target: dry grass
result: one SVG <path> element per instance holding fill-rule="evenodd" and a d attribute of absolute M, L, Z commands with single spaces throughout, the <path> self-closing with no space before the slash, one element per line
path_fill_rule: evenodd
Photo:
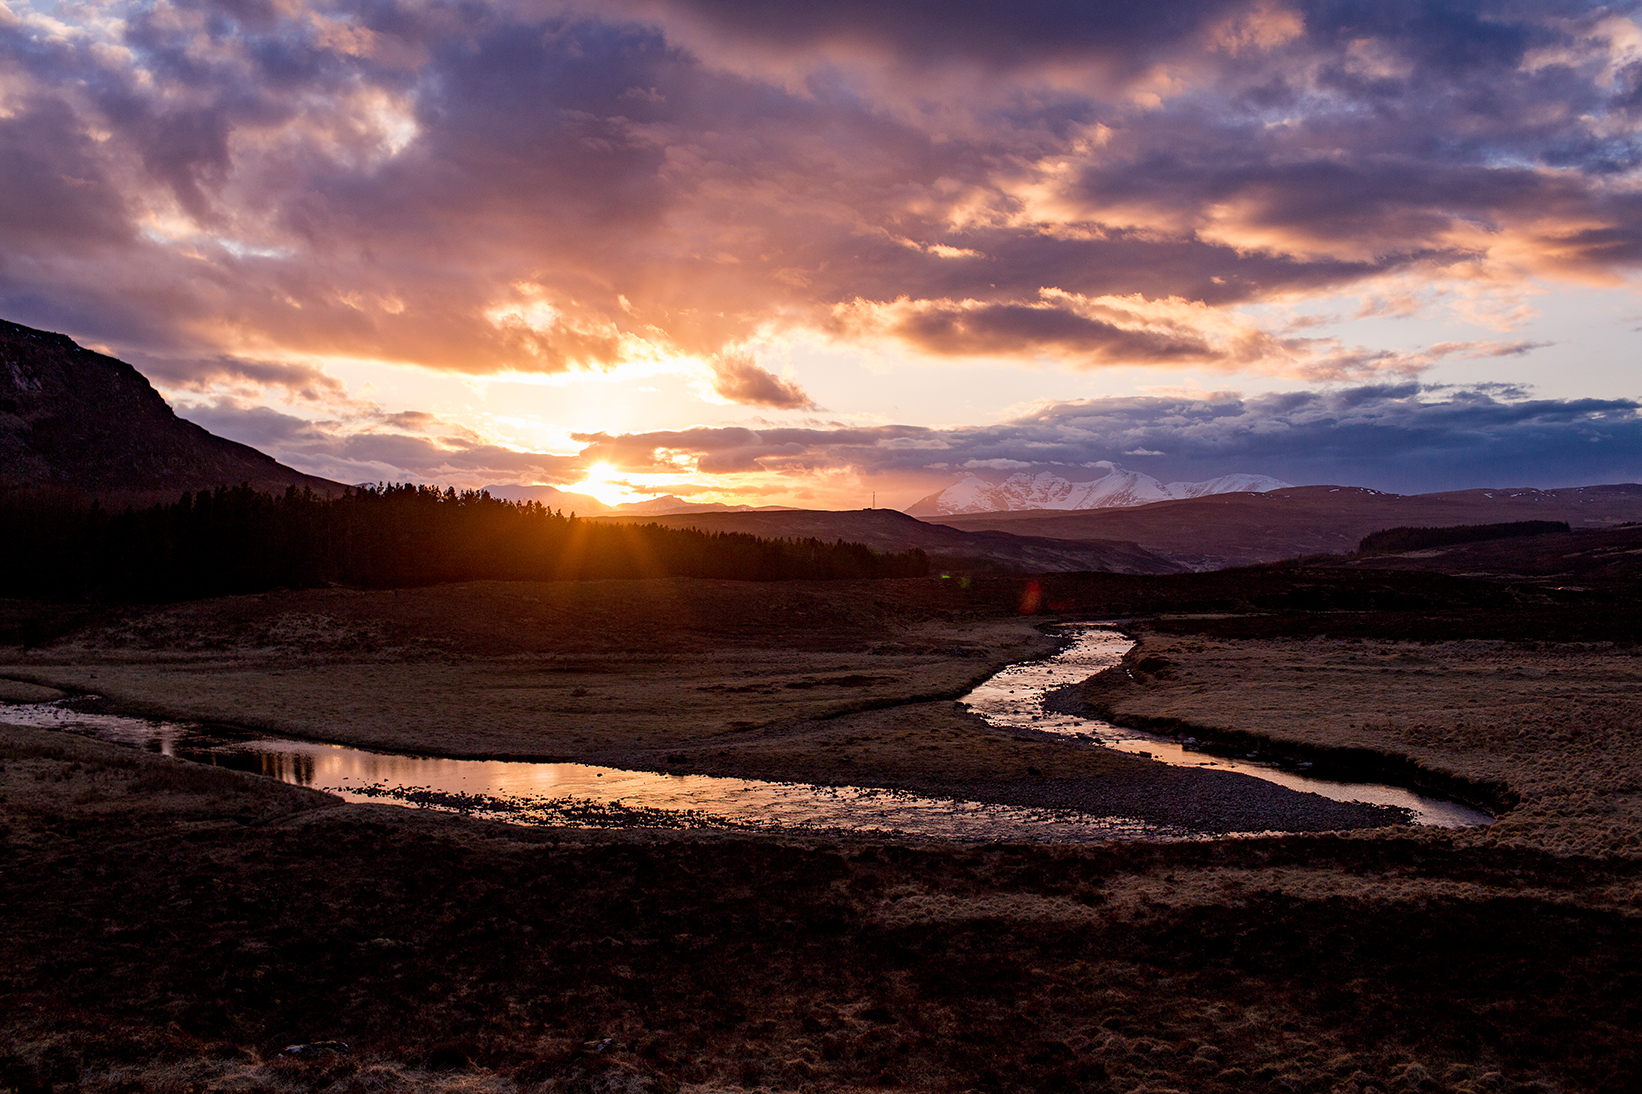
<path fill-rule="evenodd" d="M 978 614 L 939 600 L 939 586 L 929 582 L 745 583 L 682 580 L 640 582 L 482 583 L 376 593 L 330 590 L 231 598 L 136 611 L 0 666 L 0 674 L 105 695 L 127 709 L 375 747 L 464 756 L 568 758 L 610 762 L 700 745 L 746 729 L 956 695 L 1003 665 L 1053 648 L 1030 620 Z"/>
<path fill-rule="evenodd" d="M 1624 1088 L 1640 1066 L 1636 869 L 1423 838 L 1314 837 L 1137 847 L 911 847 L 861 841 L 526 831 L 386 807 L 338 806 L 321 796 L 209 768 L 167 778 L 168 760 L 19 729 L 0 738 L 7 822 L 0 844 L 0 1086 L 29 1094 L 83 1090 L 361 1094 L 432 1091 L 670 1094 L 682 1091 L 1138 1091 L 1604 1091 Z M 347 1040 L 350 1055 L 303 1060 L 278 1055 L 286 1043 Z M 101 784 L 125 799 L 118 811 L 81 798 Z"/>
<path fill-rule="evenodd" d="M 0 669 L 0 673 L 104 694 L 125 711 L 215 722 L 375 748 L 456 756 L 536 758 L 821 784 L 891 787 L 922 794 L 1125 816 L 1190 831 L 1328 830 L 1386 823 L 1366 808 L 1306 801 L 1266 784 L 1238 785 L 1240 778 L 1167 768 L 1136 757 L 1001 732 L 954 709 L 952 700 L 1007 663 L 1045 654 L 1055 646 L 1036 620 L 1016 615 L 1013 598 L 967 593 L 955 582 L 899 581 L 770 584 L 674 580 L 570 583 L 483 583 L 372 593 L 332 589 L 127 610 Z"/>
<path fill-rule="evenodd" d="M 1411 759 L 1430 770 L 1451 772 L 1475 781 L 1504 783 L 1521 801 L 1495 824 L 1465 837 L 1485 845 L 1532 848 L 1560 853 L 1642 855 L 1642 650 L 1605 645 L 1474 641 L 1426 643 L 1324 638 L 1240 640 L 1146 630 L 1128 658 L 1129 682 L 1114 690 L 1099 687 L 1099 701 L 1122 721 L 1174 720 L 1209 729 L 1249 732 L 1273 739 L 1336 748 L 1360 748 Z"/>
<path fill-rule="evenodd" d="M 387 806 L 343 806 L 322 794 L 36 730 L 0 729 L 0 1088 L 31 1094 L 118 1092 L 694 1094 L 707 1091 L 1194 1092 L 1601 1092 L 1631 1088 L 1642 1069 L 1642 857 L 1634 853 L 1638 681 L 1629 654 L 1608 647 L 1221 639 L 1150 631 L 1131 661 L 1136 679 L 1101 694 L 1132 717 L 1180 719 L 1318 744 L 1370 747 L 1519 791 L 1523 805 L 1487 832 L 1336 835 L 1113 847 L 962 847 L 855 840 L 509 828 Z M 1140 760 L 987 734 L 943 702 L 909 700 L 1045 646 L 1026 622 L 944 600 L 927 584 L 766 588 L 708 582 L 529 587 L 463 586 L 387 595 L 324 591 L 130 611 L 1 671 L 98 690 L 132 706 L 438 751 L 643 758 L 685 747 L 695 763 L 769 775 L 1023 787 L 1036 780 L 1160 789 Z M 301 1061 L 277 1055 L 284 1044 L 331 1039 L 351 1042 L 349 1056 Z"/>
<path fill-rule="evenodd" d="M 293 813 L 338 804 L 332 796 L 236 772 L 203 767 L 59 733 L 0 725 L 0 805 L 9 819 L 71 814 L 77 818 L 114 817 L 137 824 L 229 820 L 262 822 Z"/>
<path fill-rule="evenodd" d="M 0 702 L 11 703 L 29 703 L 48 702 L 65 697 L 65 693 L 57 689 L 23 681 L 0 678 Z"/>

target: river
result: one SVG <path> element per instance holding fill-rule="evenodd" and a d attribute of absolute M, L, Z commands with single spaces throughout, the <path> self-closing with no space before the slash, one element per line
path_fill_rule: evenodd
<path fill-rule="evenodd" d="M 575 763 L 466 760 L 371 751 L 335 744 L 241 733 L 222 727 L 104 713 L 82 698 L 47 703 L 0 705 L 0 722 L 72 732 L 201 763 L 238 769 L 333 793 L 353 802 L 384 801 L 442 809 L 517 823 L 589 826 L 869 832 L 965 841 L 1066 841 L 1187 839 L 1192 833 L 1128 817 L 928 797 L 893 790 L 626 770 Z M 1090 747 L 1114 747 L 1178 766 L 1217 767 L 1342 801 L 1362 801 L 1406 808 L 1415 823 L 1452 827 L 1489 822 L 1487 815 L 1391 786 L 1329 782 L 1255 763 L 1204 757 L 1170 741 L 1043 709 L 1042 696 L 1118 663 L 1131 641 L 1110 628 L 1086 625 L 1074 629 L 1070 645 L 1053 657 L 1008 667 L 960 700 L 999 728 L 1055 733 Z"/>
<path fill-rule="evenodd" d="M 1041 698 L 1048 692 L 1118 665 L 1134 641 L 1111 627 L 1084 624 L 1068 628 L 1075 639 L 1060 653 L 1042 660 L 1008 666 L 969 693 L 961 701 L 996 727 L 1043 732 L 1147 757 L 1172 766 L 1207 768 L 1244 774 L 1297 791 L 1313 793 L 1338 801 L 1353 801 L 1408 809 L 1415 824 L 1443 827 L 1464 827 L 1492 823 L 1490 815 L 1459 803 L 1428 797 L 1402 787 L 1379 783 L 1327 780 L 1262 762 L 1212 756 L 1188 748 L 1175 739 L 1119 727 L 1097 719 L 1045 710 Z"/>

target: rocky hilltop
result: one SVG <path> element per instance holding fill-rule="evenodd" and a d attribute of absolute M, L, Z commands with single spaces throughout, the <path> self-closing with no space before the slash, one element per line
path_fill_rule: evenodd
<path fill-rule="evenodd" d="M 248 446 L 222 438 L 180 418 L 142 375 L 122 361 L 82 348 L 66 336 L 0 321 L 0 489 L 43 490 L 102 500 L 106 504 L 140 504 L 174 500 L 183 492 L 246 483 L 260 490 L 282 491 L 290 485 L 336 495 L 342 485 L 297 471 Z"/>

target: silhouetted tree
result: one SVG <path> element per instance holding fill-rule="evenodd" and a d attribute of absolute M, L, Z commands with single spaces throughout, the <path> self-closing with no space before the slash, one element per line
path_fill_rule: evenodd
<path fill-rule="evenodd" d="M 471 580 L 558 580 L 684 576 L 768 581 L 922 576 L 929 567 L 923 552 L 881 553 L 855 543 L 764 539 L 750 535 L 581 520 L 532 502 L 511 503 L 481 492 L 381 483 L 332 499 L 293 489 L 270 495 L 243 486 L 183 495 L 177 503 L 117 512 L 37 496 L 0 497 L 0 595 L 27 597 L 168 600 L 334 583 L 363 587 L 394 587 Z"/>

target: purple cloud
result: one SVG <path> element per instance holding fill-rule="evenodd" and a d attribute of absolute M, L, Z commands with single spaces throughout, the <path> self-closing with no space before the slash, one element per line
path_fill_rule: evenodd
<path fill-rule="evenodd" d="M 899 321 L 871 329 L 922 353 L 1064 358 L 1079 366 L 1150 364 L 1276 369 L 1293 352 L 1277 341 L 1226 346 L 1210 321 L 1147 330 L 1092 314 L 1077 301 L 1117 296 L 1224 307 L 1351 285 L 1401 271 L 1456 278 L 1617 277 L 1642 263 L 1642 202 L 1624 181 L 1636 164 L 1642 65 L 1624 45 L 1621 14 L 1591 5 L 1382 7 L 1233 0 L 1161 6 L 1107 3 L 778 5 L 760 0 L 633 0 L 620 4 L 302 2 L 273 6 L 194 0 L 160 9 L 132 3 L 62 31 L 21 2 L 0 30 L 0 313 L 161 360 L 198 360 L 200 381 L 226 361 L 354 355 L 475 373 L 607 368 L 631 357 L 712 360 L 771 330 L 804 328 L 863 338 L 838 310 L 909 303 Z M 721 397 L 780 409 L 809 405 L 794 383 L 737 363 L 716 372 Z"/>
<path fill-rule="evenodd" d="M 1444 390 L 1409 384 L 1363 386 L 1330 392 L 1292 392 L 1250 397 L 1109 398 L 1051 404 L 1024 417 L 990 426 L 944 429 L 897 426 L 858 428 L 728 428 L 576 437 L 586 445 L 579 457 L 634 471 L 676 470 L 681 456 L 716 474 L 806 475 L 845 470 L 876 481 L 905 484 L 908 490 L 932 489 L 974 469 L 1050 471 L 1069 475 L 1103 460 L 1135 466 L 1161 478 L 1196 480 L 1234 471 L 1264 474 L 1297 483 L 1339 483 L 1413 492 L 1479 485 L 1553 486 L 1595 481 L 1630 481 L 1642 474 L 1642 402 L 1631 400 L 1551 400 L 1526 398 L 1508 386 Z"/>
<path fill-rule="evenodd" d="M 1300 484 L 1336 483 L 1412 493 L 1480 485 L 1544 487 L 1642 478 L 1642 401 L 1618 399 L 1536 400 L 1517 386 L 1497 384 L 1451 389 L 1404 383 L 1367 385 L 1326 392 L 1295 391 L 1257 396 L 1103 398 L 1046 404 L 1024 416 L 992 425 L 941 429 L 902 425 L 748 425 L 618 434 L 572 434 L 576 454 L 523 453 L 498 446 L 427 414 L 363 412 L 351 421 L 311 421 L 262 407 L 182 406 L 181 415 L 221 435 L 258 447 L 300 470 L 342 481 L 421 481 L 474 487 L 495 482 L 574 484 L 599 463 L 623 475 L 663 477 L 631 482 L 640 492 L 697 493 L 710 490 L 796 499 L 834 478 L 916 498 L 971 472 L 1051 471 L 1073 479 L 1104 460 L 1136 468 L 1165 480 L 1203 480 L 1231 472 L 1263 474 Z"/>
<path fill-rule="evenodd" d="M 760 366 L 748 354 L 722 354 L 715 363 L 713 385 L 714 393 L 734 403 L 763 406 L 780 409 L 802 409 L 815 407 L 812 400 L 797 384 L 779 378 Z"/>

